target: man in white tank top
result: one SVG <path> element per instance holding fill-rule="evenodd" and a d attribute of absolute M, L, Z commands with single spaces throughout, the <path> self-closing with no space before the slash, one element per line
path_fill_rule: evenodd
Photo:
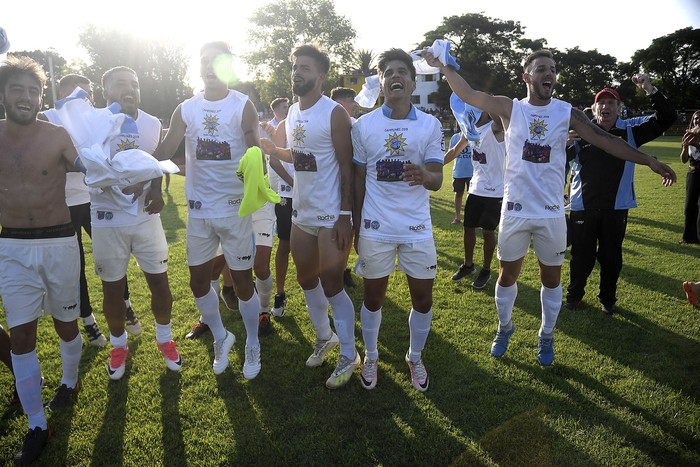
<path fill-rule="evenodd" d="M 333 389 L 346 384 L 360 360 L 354 341 L 354 306 L 343 286 L 343 273 L 347 264 L 347 253 L 352 241 L 351 220 L 352 210 L 352 167 L 351 120 L 344 108 L 322 93 L 322 86 L 329 70 L 330 62 L 328 55 L 313 46 L 303 44 L 291 53 L 293 93 L 299 97 L 299 102 L 291 105 L 286 122 L 287 148 L 279 148 L 270 140 L 262 139 L 263 152 L 295 164 L 295 171 L 293 191 L 294 207 L 292 215 L 291 251 L 297 270 L 298 281 L 304 292 L 309 313 L 316 332 L 316 341 L 313 353 L 305 364 L 310 367 L 320 366 L 329 350 L 340 343 L 340 359 L 334 371 L 325 383 L 327 387 Z M 332 310 L 336 333 L 331 329 L 328 313 L 329 302 Z"/>
<path fill-rule="evenodd" d="M 562 302 L 561 269 L 566 254 L 566 226 L 563 205 L 564 182 L 566 158 L 565 149 L 569 129 L 576 131 L 580 137 L 619 158 L 648 166 L 663 177 L 664 183 L 669 185 L 675 181 L 676 175 L 670 167 L 633 148 L 620 138 L 614 137 L 592 124 L 583 112 L 567 103 L 552 97 L 556 79 L 556 66 L 550 50 L 540 50 L 532 53 L 525 59 L 522 78 L 527 86 L 527 98 L 520 100 L 499 96 L 494 96 L 475 90 L 450 66 L 444 65 L 425 48 L 422 54 L 429 64 L 440 68 L 455 93 L 464 101 L 500 118 L 506 131 L 505 138 L 507 150 L 502 213 L 499 229 L 498 252 L 500 271 L 495 292 L 495 298 L 499 321 L 499 328 L 491 348 L 491 356 L 500 357 L 506 352 L 510 338 L 515 329 L 511 319 L 513 306 L 517 295 L 517 281 L 523 261 L 532 239 L 539 263 L 541 282 L 542 323 L 538 335 L 538 362 L 543 365 L 551 365 L 554 359 L 554 330 Z"/>
<path fill-rule="evenodd" d="M 204 82 L 204 91 L 178 105 L 173 114 L 168 132 L 154 156 L 161 160 L 171 157 L 185 136 L 186 182 L 186 194 L 188 202 L 187 257 L 190 273 L 190 284 L 198 310 L 214 336 L 214 353 L 213 370 L 215 374 L 222 374 L 228 366 L 228 355 L 235 341 L 234 335 L 224 328 L 220 314 L 217 294 L 211 283 L 213 264 L 220 246 L 223 251 L 238 295 L 239 310 L 246 329 L 245 359 L 242 372 L 246 379 L 255 378 L 261 370 L 258 330 L 260 300 L 254 286 L 252 274 L 255 252 L 255 238 L 251 216 L 240 217 L 238 212 L 243 196 L 243 182 L 236 174 L 241 159 L 250 147 L 259 146 L 259 118 L 254 105 L 244 94 L 228 89 L 228 77 L 221 74 L 220 66 L 215 72 L 215 64 L 230 62 L 232 57 L 230 46 L 224 42 L 209 42 L 200 48 L 200 75 Z"/>

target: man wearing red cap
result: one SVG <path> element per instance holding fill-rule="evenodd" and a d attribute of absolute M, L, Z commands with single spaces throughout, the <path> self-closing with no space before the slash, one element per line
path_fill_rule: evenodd
<path fill-rule="evenodd" d="M 574 311 L 584 296 L 586 283 L 597 259 L 600 265 L 600 286 L 598 298 L 605 313 L 611 316 L 615 311 L 617 281 L 622 267 L 622 244 L 626 229 L 628 210 L 637 206 L 634 190 L 634 163 L 614 157 L 598 147 L 579 139 L 568 150 L 570 156 L 574 156 L 571 172 L 571 198 L 570 231 L 571 245 L 570 282 L 567 291 L 565 307 Z M 662 135 L 676 119 L 676 112 L 666 97 L 653 86 L 645 74 L 636 74 L 631 80 L 649 96 L 655 113 L 651 115 L 626 119 L 619 118 L 621 99 L 617 90 L 607 87 L 596 93 L 593 106 L 594 123 L 612 135 L 622 138 L 630 145 L 636 148 Z"/>

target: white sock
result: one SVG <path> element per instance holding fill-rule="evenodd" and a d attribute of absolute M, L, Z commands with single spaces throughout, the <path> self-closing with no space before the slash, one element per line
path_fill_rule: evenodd
<path fill-rule="evenodd" d="M 83 325 L 86 326 L 95 324 L 96 320 L 95 322 L 94 314 L 91 313 L 89 316 L 82 318 L 81 319 Z"/>
<path fill-rule="evenodd" d="M 194 297 L 195 304 L 205 322 L 209 326 L 215 341 L 217 342 L 226 337 L 226 330 L 222 322 L 219 310 L 219 300 L 217 295 L 213 288 L 210 288 L 210 291 L 205 295 L 198 298 Z"/>
<path fill-rule="evenodd" d="M 374 360 L 378 359 L 378 337 L 382 319 L 382 307 L 375 311 L 369 311 L 363 302 L 361 310 L 361 324 L 363 339 L 365 347 L 365 354 L 368 359 Z"/>
<path fill-rule="evenodd" d="M 325 296 L 320 281 L 314 289 L 308 290 L 303 290 L 309 315 L 316 332 L 318 339 L 329 340 L 333 332 L 330 326 L 330 319 L 328 313 L 328 300 Z"/>
<path fill-rule="evenodd" d="M 540 335 L 544 334 L 549 335 L 553 333 L 562 304 L 563 293 L 561 283 L 556 288 L 548 288 L 542 285 L 541 290 L 542 324 L 540 330 Z"/>
<path fill-rule="evenodd" d="M 69 388 L 75 388 L 78 382 L 78 370 L 82 349 L 82 338 L 79 332 L 74 339 L 69 342 L 59 339 L 59 345 L 61 354 L 62 366 L 62 375 L 61 384 L 65 384 Z"/>
<path fill-rule="evenodd" d="M 251 298 L 247 301 L 238 298 L 239 304 L 239 311 L 245 326 L 246 332 L 246 345 L 250 347 L 255 347 L 259 346 L 258 333 L 258 320 L 260 308 L 260 299 L 255 289 Z"/>
<path fill-rule="evenodd" d="M 259 296 L 260 306 L 260 311 L 269 311 L 271 297 L 273 284 L 272 274 L 270 274 L 267 279 L 262 280 L 256 277 L 256 284 L 257 292 Z"/>
<path fill-rule="evenodd" d="M 410 333 L 409 361 L 416 362 L 421 359 L 421 354 L 425 346 L 431 325 L 432 317 L 432 309 L 426 313 L 417 312 L 415 309 L 411 309 L 408 320 Z"/>
<path fill-rule="evenodd" d="M 117 337 L 110 333 L 110 342 L 113 348 L 126 348 L 128 343 L 128 334 L 126 330 L 124 330 L 124 332 L 121 336 Z"/>
<path fill-rule="evenodd" d="M 214 280 L 211 280 L 211 285 L 217 295 L 218 296 L 220 292 L 220 281 L 218 278 Z"/>
<path fill-rule="evenodd" d="M 172 340 L 171 322 L 164 324 L 160 324 L 155 321 L 156 339 L 159 344 L 163 344 Z"/>
<path fill-rule="evenodd" d="M 29 428 L 39 427 L 43 430 L 47 429 L 47 422 L 42 401 L 41 388 L 41 372 L 36 349 L 28 353 L 17 355 L 11 352 L 11 356 L 14 370 L 16 388 L 24 411 L 27 415 L 28 419 Z"/>
<path fill-rule="evenodd" d="M 518 292 L 517 283 L 507 287 L 501 286 L 497 281 L 495 289 L 495 300 L 500 328 L 508 331 L 512 325 L 512 312 L 515 300 Z"/>
<path fill-rule="evenodd" d="M 354 331 L 355 315 L 354 305 L 344 289 L 343 289 L 337 295 L 328 298 L 332 311 L 334 324 L 340 343 L 340 354 L 345 356 L 353 361 L 357 353 L 355 343 Z"/>

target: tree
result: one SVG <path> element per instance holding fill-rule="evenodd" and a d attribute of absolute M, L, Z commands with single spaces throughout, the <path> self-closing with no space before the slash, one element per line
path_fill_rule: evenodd
<path fill-rule="evenodd" d="M 334 3 L 330 0 L 282 0 L 271 2 L 257 9 L 250 18 L 251 28 L 248 33 L 251 42 L 257 45 L 256 50 L 243 56 L 243 61 L 261 78 L 256 81 L 263 102 L 268 102 L 277 97 L 291 97 L 290 70 L 289 56 L 294 47 L 306 43 L 315 43 L 328 53 L 332 61 L 331 72 L 326 82 L 329 86 L 337 81 L 338 72 L 344 71 L 354 63 L 352 42 L 357 35 L 349 19 L 335 12 Z"/>
<path fill-rule="evenodd" d="M 355 66 L 357 67 L 356 71 L 360 73 L 365 76 L 376 74 L 375 64 L 376 56 L 371 49 L 359 49 L 356 53 Z"/>
<path fill-rule="evenodd" d="M 676 105 L 677 109 L 700 109 L 700 30 L 688 27 L 653 40 L 650 47 L 636 51 L 632 58 L 632 63 L 658 78 L 666 94 Z"/>
<path fill-rule="evenodd" d="M 617 69 L 617 63 L 614 56 L 601 54 L 596 50 L 584 51 L 576 47 L 563 53 L 553 50 L 557 67 L 558 76 L 556 90 L 557 97 L 582 108 L 592 105 L 595 94 L 604 87 L 614 85 L 614 80 Z M 627 101 L 623 95 L 623 102 Z"/>
<path fill-rule="evenodd" d="M 126 32 L 114 29 L 100 28 L 90 24 L 79 34 L 79 42 L 87 51 L 90 61 L 81 72 L 94 83 L 96 105 L 101 106 L 105 104 L 102 93 L 101 76 L 107 70 L 116 66 L 126 66 L 131 68 L 138 74 L 142 95 L 142 109 L 148 113 L 160 118 L 168 119 L 178 104 L 192 95 L 192 88 L 187 85 L 187 71 L 189 62 L 182 47 L 162 42 L 145 40 Z"/>
<path fill-rule="evenodd" d="M 49 79 L 44 90 L 44 108 L 53 107 L 53 94 L 51 79 L 51 71 L 50 62 L 53 66 L 54 80 L 53 84 L 57 86 L 57 84 L 61 77 L 68 73 L 66 59 L 52 50 L 44 51 L 38 49 L 33 51 L 23 51 L 11 52 L 10 55 L 19 56 L 28 56 L 41 65 Z M 48 60 L 51 53 L 51 61 Z M 58 93 L 58 88 L 56 87 L 56 93 Z"/>

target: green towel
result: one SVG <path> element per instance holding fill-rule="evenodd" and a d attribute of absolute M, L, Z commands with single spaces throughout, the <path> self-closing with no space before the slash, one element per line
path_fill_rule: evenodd
<path fill-rule="evenodd" d="M 270 188 L 268 176 L 264 174 L 263 165 L 263 155 L 261 150 L 257 145 L 249 148 L 241 159 L 237 173 L 238 177 L 242 179 L 244 183 L 244 195 L 238 210 L 239 217 L 244 217 L 251 214 L 260 208 L 267 202 L 279 203 L 281 199 L 275 191 Z"/>

